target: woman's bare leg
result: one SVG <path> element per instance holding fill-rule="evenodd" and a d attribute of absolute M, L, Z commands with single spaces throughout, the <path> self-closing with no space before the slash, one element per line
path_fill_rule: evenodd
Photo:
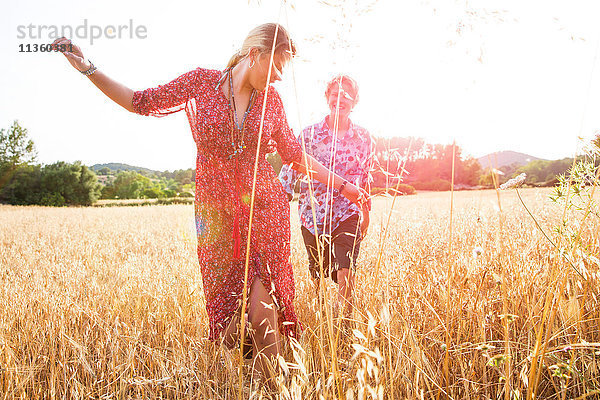
<path fill-rule="evenodd" d="M 276 307 L 271 297 L 260 280 L 256 278 L 252 281 L 249 299 L 248 317 L 253 331 L 253 345 L 255 369 L 256 373 L 262 375 L 260 376 L 268 382 L 273 376 L 273 368 L 277 362 L 277 357 L 280 353 L 279 332 Z"/>
<path fill-rule="evenodd" d="M 231 349 L 235 347 L 238 341 L 240 333 L 240 320 L 241 308 L 238 308 L 234 313 L 229 323 L 225 329 L 223 336 L 223 343 L 227 348 Z"/>

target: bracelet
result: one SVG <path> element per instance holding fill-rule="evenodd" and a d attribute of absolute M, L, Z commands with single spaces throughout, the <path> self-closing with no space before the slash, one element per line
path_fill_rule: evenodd
<path fill-rule="evenodd" d="M 343 182 L 338 190 L 339 194 L 341 194 L 344 188 L 348 182 L 347 180 L 343 180 L 345 181 Z"/>
<path fill-rule="evenodd" d="M 88 60 L 90 63 L 90 68 L 84 71 L 80 71 L 83 75 L 88 76 L 92 75 L 97 69 L 92 62 L 88 59 Z"/>

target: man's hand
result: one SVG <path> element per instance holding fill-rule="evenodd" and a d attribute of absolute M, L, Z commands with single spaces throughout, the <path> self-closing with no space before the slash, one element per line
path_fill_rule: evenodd
<path fill-rule="evenodd" d="M 363 207 L 362 214 L 361 224 L 360 228 L 361 232 L 361 239 L 364 239 L 366 236 L 370 222 L 369 211 L 367 207 Z"/>

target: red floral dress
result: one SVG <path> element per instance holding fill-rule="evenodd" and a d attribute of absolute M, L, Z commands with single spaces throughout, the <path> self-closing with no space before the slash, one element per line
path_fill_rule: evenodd
<path fill-rule="evenodd" d="M 246 119 L 245 151 L 233 158 L 228 158 L 232 151 L 231 140 L 231 118 L 229 112 L 229 102 L 218 85 L 223 72 L 198 68 L 179 77 L 168 84 L 133 93 L 133 107 L 135 112 L 143 115 L 162 116 L 185 109 L 197 148 L 195 212 L 198 241 L 198 257 L 202 276 L 210 327 L 210 339 L 217 340 L 240 304 L 244 283 L 245 261 L 253 177 L 261 114 L 265 91 L 259 93 Z M 280 312 L 280 331 L 290 336 L 296 336 L 299 329 L 293 305 L 295 291 L 293 272 L 290 262 L 290 210 L 286 195 L 271 166 L 264 156 L 274 141 L 278 152 L 286 164 L 301 160 L 302 150 L 288 125 L 280 96 L 274 88 L 269 87 L 259 156 L 250 246 L 250 259 L 247 282 L 249 287 L 256 276 L 270 293 Z"/>

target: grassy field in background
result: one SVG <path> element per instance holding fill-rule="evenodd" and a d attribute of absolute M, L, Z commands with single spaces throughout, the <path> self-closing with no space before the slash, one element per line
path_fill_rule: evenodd
<path fill-rule="evenodd" d="M 425 193 L 397 198 L 391 211 L 392 199 L 375 198 L 370 230 L 361 248 L 356 291 L 355 330 L 342 335 L 329 317 L 336 290 L 330 283 L 321 307 L 308 276 L 308 262 L 301 239 L 295 201 L 292 205 L 292 258 L 296 279 L 296 311 L 306 330 L 297 344 L 286 346 L 286 374 L 280 378 L 281 398 L 399 398 L 432 399 L 525 398 L 536 390 L 536 398 L 597 398 L 600 394 L 599 218 L 589 215 L 581 228 L 580 242 L 573 248 L 568 235 L 559 235 L 554 228 L 561 226 L 563 207 L 550 201 L 546 189 L 521 189 L 522 198 L 538 222 L 562 253 L 542 234 L 513 191 L 472 191 L 455 193 L 451 215 L 451 193 Z M 208 341 L 207 317 L 196 253 L 193 207 L 189 205 L 93 208 L 0 207 L 0 398 L 237 398 L 241 389 L 245 399 L 261 397 L 249 382 L 248 366 L 238 369 L 238 350 L 229 351 Z M 580 213 L 566 213 L 567 226 L 579 230 Z M 237 380 L 242 372 L 246 383 L 240 388 Z"/>

